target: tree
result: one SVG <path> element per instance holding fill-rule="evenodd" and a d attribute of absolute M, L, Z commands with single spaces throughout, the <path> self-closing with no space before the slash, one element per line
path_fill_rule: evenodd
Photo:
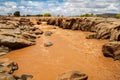
<path fill-rule="evenodd" d="M 90 14 L 85 14 L 79 16 L 81 17 L 93 17 L 95 15 L 92 13 Z"/>
<path fill-rule="evenodd" d="M 8 13 L 7 12 L 8 16 L 12 16 L 12 13 Z"/>
<path fill-rule="evenodd" d="M 14 14 L 14 16 L 19 17 L 20 15 L 20 11 L 15 11 Z"/>
<path fill-rule="evenodd" d="M 50 17 L 53 16 L 49 13 L 44 13 L 44 17 Z"/>
<path fill-rule="evenodd" d="M 34 16 L 40 17 L 44 16 L 42 14 L 38 14 Z"/>

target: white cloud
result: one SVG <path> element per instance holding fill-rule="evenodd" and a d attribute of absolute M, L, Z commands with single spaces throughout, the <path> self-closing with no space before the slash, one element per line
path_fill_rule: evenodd
<path fill-rule="evenodd" d="M 6 3 L 2 3 L 7 7 L 10 7 L 17 6 L 17 3 L 15 2 L 4 2 Z"/>
<path fill-rule="evenodd" d="M 14 1 L 9 2 L 11 1 L 7 2 L 1 2 L 0 4 L 4 4 L 2 5 L 0 5 L 0 10 L 4 11 L 2 12 L 0 12 L 0 14 L 6 13 L 11 11 L 12 12 L 16 10 L 20 10 L 22 14 L 41 14 L 46 12 L 50 12 L 50 13 L 54 14 L 58 15 L 56 14 L 69 15 L 77 15 L 85 13 L 110 13 L 108 12 L 112 13 L 112 12 L 116 13 L 120 13 L 120 0 L 92 0 L 94 1 L 90 0 L 64 0 L 64 2 L 61 2 L 61 3 L 55 0 L 50 0 L 46 2 L 34 1 L 21 0 L 21 3 L 13 2 Z"/>

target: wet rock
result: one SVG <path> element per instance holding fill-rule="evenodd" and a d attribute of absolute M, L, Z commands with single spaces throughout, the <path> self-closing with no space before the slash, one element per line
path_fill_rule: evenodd
<path fill-rule="evenodd" d="M 49 47 L 53 45 L 53 43 L 51 42 L 48 42 L 44 43 L 45 48 L 46 47 Z"/>
<path fill-rule="evenodd" d="M 5 73 L 0 73 L 0 80 L 16 80 L 13 75 Z"/>
<path fill-rule="evenodd" d="M 33 78 L 33 76 L 31 75 L 23 74 L 17 75 L 13 75 L 13 72 L 16 70 L 18 70 L 18 64 L 11 60 L 7 58 L 3 58 L 5 59 L 0 59 L 0 80 L 27 80 L 29 78 Z"/>
<path fill-rule="evenodd" d="M 9 58 L 5 58 L 5 59 L 0 60 L 0 73 L 4 73 L 11 74 L 16 70 L 18 70 L 18 64 L 14 62 L 13 61 L 8 59 Z"/>
<path fill-rule="evenodd" d="M 102 49 L 103 55 L 107 57 L 111 57 L 115 59 L 116 60 L 120 60 L 120 42 L 110 42 L 108 43 L 104 45 L 103 45 Z"/>
<path fill-rule="evenodd" d="M 46 31 L 45 34 L 45 36 L 51 36 L 53 33 L 50 31 Z"/>
<path fill-rule="evenodd" d="M 33 78 L 33 76 L 31 75 L 24 74 L 20 74 L 18 75 L 14 75 L 14 77 L 16 80 L 20 79 L 18 80 L 27 80 L 29 78 Z"/>
<path fill-rule="evenodd" d="M 4 46 L 0 46 L 0 56 L 3 55 L 7 54 L 10 50 L 9 48 Z"/>
<path fill-rule="evenodd" d="M 88 78 L 89 77 L 85 74 L 78 71 L 68 71 L 70 72 L 63 73 L 58 76 L 57 80 L 87 80 Z"/>

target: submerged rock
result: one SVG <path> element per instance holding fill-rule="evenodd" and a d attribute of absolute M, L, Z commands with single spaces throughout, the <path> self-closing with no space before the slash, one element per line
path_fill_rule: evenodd
<path fill-rule="evenodd" d="M 53 45 L 53 43 L 51 42 L 48 42 L 44 43 L 45 48 L 46 47 L 49 47 Z"/>
<path fill-rule="evenodd" d="M 46 31 L 45 34 L 45 36 L 51 36 L 53 33 L 50 31 Z"/>
<path fill-rule="evenodd" d="M 78 71 L 71 71 L 63 73 L 58 76 L 57 80 L 87 80 L 88 78 L 89 77 L 85 74 Z"/>
<path fill-rule="evenodd" d="M 0 80 L 16 80 L 13 75 L 5 73 L 0 73 Z"/>
<path fill-rule="evenodd" d="M 31 75 L 24 74 L 20 74 L 18 75 L 14 75 L 14 78 L 17 80 L 27 80 L 29 78 L 33 78 L 33 76 Z"/>

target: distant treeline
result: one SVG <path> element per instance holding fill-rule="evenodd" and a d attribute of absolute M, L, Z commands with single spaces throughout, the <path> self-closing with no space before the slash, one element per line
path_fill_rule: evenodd
<path fill-rule="evenodd" d="M 21 15 L 20 12 L 21 11 L 16 11 L 12 14 L 13 13 L 7 13 L 8 17 L 9 16 L 22 17 L 51 17 L 53 15 L 50 13 L 39 14 L 33 15 L 29 14 L 25 15 Z M 2 16 L 1 14 L 0 16 Z"/>
<path fill-rule="evenodd" d="M 82 17 L 98 17 L 109 18 L 107 17 L 116 18 L 120 18 L 120 14 L 107 13 L 103 14 L 96 14 L 90 13 L 92 14 L 83 14 L 79 16 Z"/>
<path fill-rule="evenodd" d="M 119 14 L 109 13 L 101 14 L 97 14 L 89 13 L 91 14 L 86 13 L 88 14 L 83 14 L 75 16 L 69 16 L 72 17 L 101 17 L 106 18 L 110 17 L 115 18 L 119 18 L 120 20 L 120 12 Z M 18 16 L 25 17 L 51 17 L 53 15 L 50 13 L 39 14 L 33 15 L 29 14 L 25 15 L 21 15 L 20 12 L 21 11 L 16 11 L 12 14 L 13 13 L 8 13 L 7 12 L 8 16 L 13 16 L 20 17 Z M 57 17 L 64 17 L 64 15 L 59 16 L 61 15 L 57 15 Z M 2 15 L 0 15 L 0 16 L 4 16 Z"/>

